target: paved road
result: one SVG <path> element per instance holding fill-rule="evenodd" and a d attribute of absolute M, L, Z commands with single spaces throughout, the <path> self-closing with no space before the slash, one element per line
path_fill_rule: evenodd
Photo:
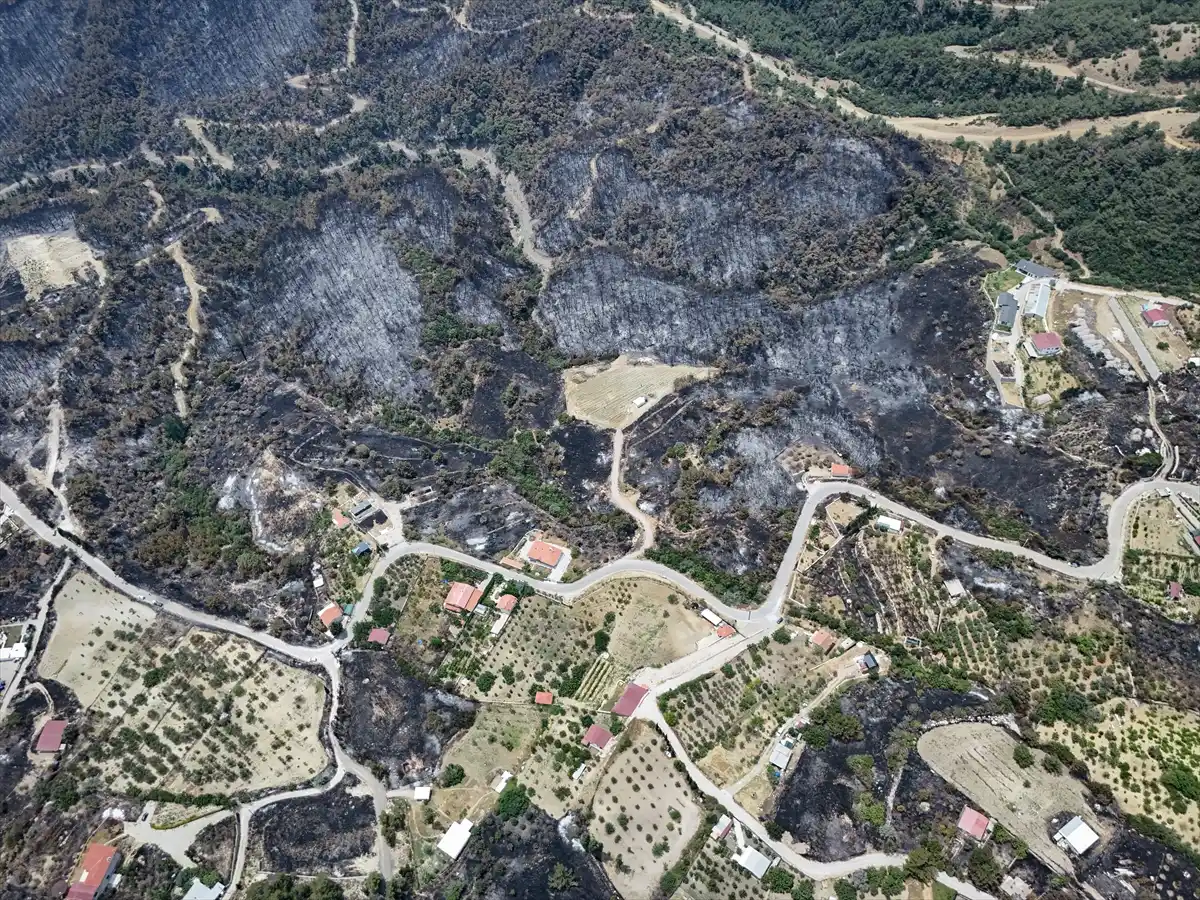
<path fill-rule="evenodd" d="M 0 722 L 4 721 L 13 698 L 19 693 L 19 687 L 27 670 L 36 654 L 39 640 L 47 618 L 51 600 L 56 589 L 62 583 L 71 567 L 73 561 L 68 557 L 51 585 L 40 598 L 32 635 L 26 643 L 28 651 L 17 670 L 0 703 Z M 45 689 L 41 689 L 47 700 L 49 710 L 53 715 L 54 705 Z"/>
<path fill-rule="evenodd" d="M 1109 510 L 1107 555 L 1095 564 L 1078 567 L 1008 542 L 977 536 L 943 524 L 854 483 L 828 482 L 810 486 L 785 556 L 764 605 L 751 611 L 730 607 L 691 579 L 649 559 L 625 558 L 607 565 L 570 584 L 546 583 L 447 547 L 420 542 L 399 541 L 378 558 L 352 619 L 360 620 L 367 615 L 374 580 L 398 559 L 411 554 L 429 554 L 529 583 L 545 593 L 566 597 L 578 596 L 606 579 L 638 574 L 664 580 L 705 602 L 726 619 L 737 624 L 744 640 L 765 633 L 778 618 L 809 527 L 819 505 L 833 496 L 848 495 L 860 497 L 883 509 L 971 546 L 1004 551 L 1070 577 L 1119 581 L 1125 520 L 1134 501 L 1163 488 L 1200 500 L 1200 486 L 1153 479 L 1134 484 L 1120 495 Z M 143 590 L 117 575 L 106 563 L 34 516 L 9 486 L 0 481 L 0 497 L 43 541 L 70 551 L 99 578 L 120 591 L 160 607 L 165 612 L 204 627 L 236 634 L 293 659 L 321 665 L 329 674 L 333 697 L 328 732 L 338 770 L 329 785 L 277 794 L 244 806 L 239 812 L 240 840 L 230 892 L 235 892 L 244 867 L 250 819 L 256 810 L 288 798 L 317 795 L 335 786 L 350 771 L 370 789 L 378 813 L 387 803 L 386 791 L 367 769 L 346 755 L 333 731 L 342 680 L 337 654 L 346 646 L 350 635 L 322 647 L 297 646 Z M 637 714 L 660 726 L 702 790 L 725 805 L 748 828 L 791 865 L 813 878 L 837 877 L 867 867 L 902 864 L 903 855 L 869 854 L 836 863 L 818 863 L 769 838 L 760 822 L 739 807 L 727 790 L 718 789 L 692 764 L 674 732 L 663 721 L 655 700 L 658 694 L 724 664 L 740 650 L 741 644 L 731 641 L 724 646 L 716 645 L 660 670 L 644 672 L 653 687 L 651 702 L 642 704 Z M 388 877 L 392 871 L 391 853 L 378 835 L 380 870 Z M 988 895 L 965 886 L 955 888 L 975 900 L 988 900 Z M 399 516 L 391 517 L 400 530 Z M 943 882 L 955 886 L 952 879 L 942 878 Z"/>
<path fill-rule="evenodd" d="M 1109 295 L 1107 301 L 1110 311 L 1123 330 L 1137 356 L 1148 379 L 1152 382 L 1157 382 L 1161 377 L 1162 373 L 1128 315 L 1114 295 Z"/>

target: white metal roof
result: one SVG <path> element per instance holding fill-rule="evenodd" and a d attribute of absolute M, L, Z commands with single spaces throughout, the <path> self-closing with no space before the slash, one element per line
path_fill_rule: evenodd
<path fill-rule="evenodd" d="M 712 838 L 721 838 L 727 833 L 731 826 L 732 822 L 731 818 L 727 814 L 723 814 L 711 831 Z"/>
<path fill-rule="evenodd" d="M 1099 835 L 1077 815 L 1067 823 L 1055 836 L 1055 841 L 1061 846 L 1067 847 L 1080 856 L 1093 846 L 1099 839 Z"/>
<path fill-rule="evenodd" d="M 771 860 L 752 847 L 746 846 L 733 860 L 760 880 L 771 865 Z"/>
<path fill-rule="evenodd" d="M 715 627 L 719 627 L 724 624 L 723 620 L 709 609 L 705 608 L 700 614 L 702 618 L 711 623 Z"/>
<path fill-rule="evenodd" d="M 211 888 L 207 886 L 197 877 L 193 881 L 187 892 L 183 895 L 183 900 L 218 900 L 223 894 L 226 886 L 220 882 L 215 883 Z"/>
<path fill-rule="evenodd" d="M 962 596 L 966 593 L 965 589 L 961 581 L 956 578 L 944 580 L 943 584 L 948 594 L 951 598 L 956 599 Z"/>
<path fill-rule="evenodd" d="M 430 785 L 423 785 L 414 787 L 414 800 L 419 801 L 426 801 L 430 800 L 432 790 Z"/>
<path fill-rule="evenodd" d="M 777 744 L 770 757 L 770 764 L 782 770 L 786 768 L 790 761 L 793 751 L 782 744 Z"/>
<path fill-rule="evenodd" d="M 490 630 L 490 636 L 498 636 L 504 629 L 509 619 L 510 613 L 501 613 L 493 624 Z"/>
<path fill-rule="evenodd" d="M 492 783 L 491 786 L 492 790 L 497 793 L 502 793 L 507 784 L 513 777 L 513 773 L 504 770 Z"/>
<path fill-rule="evenodd" d="M 902 528 L 902 522 L 897 518 L 880 515 L 876 520 L 876 527 L 887 530 L 899 532 Z"/>
<path fill-rule="evenodd" d="M 436 847 L 452 859 L 457 859 L 469 840 L 473 823 L 468 819 L 464 819 L 451 825 Z"/>

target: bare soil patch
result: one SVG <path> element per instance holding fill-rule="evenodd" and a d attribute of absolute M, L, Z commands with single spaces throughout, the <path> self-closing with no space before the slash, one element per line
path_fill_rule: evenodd
<path fill-rule="evenodd" d="M 18 272 L 28 297 L 36 301 L 46 292 L 75 284 L 79 278 L 93 273 L 102 284 L 107 278 L 107 269 L 90 246 L 79 238 L 73 229 L 53 233 L 25 235 L 7 240 L 5 247 L 10 262 Z"/>
<path fill-rule="evenodd" d="M 1065 812 L 1081 816 L 1104 838 L 1111 829 L 1102 826 L 1091 810 L 1086 792 L 1079 782 L 1066 774 L 1052 775 L 1037 764 L 1022 770 L 1012 758 L 1018 741 L 1002 728 L 980 723 L 961 723 L 934 729 L 922 735 L 917 744 L 918 752 L 931 768 L 971 799 L 982 811 L 995 818 L 1011 832 L 1026 843 L 1034 854 L 1053 869 L 1065 873 L 1074 871 L 1069 856 L 1050 839 L 1050 818 Z"/>
<path fill-rule="evenodd" d="M 623 355 L 608 363 L 591 364 L 567 370 L 563 375 L 568 414 L 602 428 L 626 428 L 662 400 L 684 384 L 713 377 L 717 371 L 710 367 L 662 364 L 652 358 Z M 646 402 L 639 406 L 634 402 L 641 398 Z"/>

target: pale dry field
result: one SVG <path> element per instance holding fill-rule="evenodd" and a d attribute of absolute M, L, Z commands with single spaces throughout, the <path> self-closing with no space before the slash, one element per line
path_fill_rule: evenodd
<path fill-rule="evenodd" d="M 603 428 L 625 428 L 688 380 L 706 380 L 717 373 L 713 368 L 663 364 L 647 358 L 636 358 L 623 355 L 609 363 L 592 364 L 567 370 L 563 375 L 568 415 Z M 644 396 L 647 402 L 640 407 L 634 405 L 634 400 Z"/>
<path fill-rule="evenodd" d="M 435 808 L 444 818 L 447 826 L 465 816 L 476 822 L 497 798 L 490 786 L 495 777 L 505 771 L 518 773 L 529 754 L 532 742 L 540 730 L 542 709 L 530 706 L 486 704 L 479 707 L 474 724 L 453 743 L 444 756 L 442 765 L 457 764 L 463 768 L 466 777 L 460 784 L 449 788 L 435 788 L 432 800 Z"/>
<path fill-rule="evenodd" d="M 80 239 L 72 228 L 57 233 L 25 235 L 8 240 L 5 246 L 10 261 L 17 271 L 28 296 L 37 301 L 46 291 L 73 285 L 89 268 L 103 284 L 107 279 L 107 270 L 103 262 L 97 258 L 91 247 Z"/>
<path fill-rule="evenodd" d="M 1077 138 L 1093 128 L 1102 135 L 1113 133 L 1134 124 L 1158 123 L 1170 142 L 1178 143 L 1183 129 L 1200 116 L 1177 107 L 1122 116 L 1066 121 L 1056 128 L 1045 125 L 1021 126 L 1002 126 L 985 116 L 977 115 L 938 119 L 915 117 L 885 117 L 886 121 L 899 131 L 913 137 L 952 142 L 959 136 L 971 142 L 989 145 L 997 139 L 1015 142 L 1023 141 L 1030 142 L 1046 140 L 1062 136 Z"/>
<path fill-rule="evenodd" d="M 1041 751 L 1033 751 L 1036 764 L 1022 770 L 1013 759 L 1013 750 L 1019 742 L 1001 727 L 979 723 L 961 723 L 933 729 L 920 737 L 917 750 L 934 771 L 966 795 L 978 809 L 997 820 L 1028 845 L 1031 851 L 1053 869 L 1066 873 L 1073 869 L 1067 853 L 1054 844 L 1047 832 L 1047 825 L 1051 817 L 1065 811 L 1081 815 L 1104 839 L 1112 829 L 1102 826 L 1090 809 L 1086 792 L 1080 783 L 1066 774 L 1052 775 L 1040 766 Z"/>
<path fill-rule="evenodd" d="M 1164 769 L 1176 763 L 1194 772 L 1200 770 L 1200 718 L 1191 713 L 1129 700 L 1113 700 L 1099 707 L 1103 720 L 1092 732 L 1060 722 L 1050 726 L 1038 726 L 1040 739 L 1060 741 L 1087 763 L 1092 778 L 1110 786 L 1122 809 L 1128 812 L 1147 815 L 1171 827 L 1191 847 L 1200 849 L 1200 804 L 1181 798 L 1183 810 L 1176 809 L 1161 781 Z M 1122 779 L 1121 766 L 1126 766 L 1130 777 Z M 1160 758 L 1150 755 L 1153 747 Z"/>
<path fill-rule="evenodd" d="M 606 868 L 620 894 L 630 900 L 647 900 L 654 891 L 663 872 L 676 862 L 701 821 L 701 811 L 693 800 L 685 776 L 674 769 L 673 762 L 662 751 L 666 741 L 652 729 L 637 721 L 628 726 L 633 744 L 608 764 L 594 799 L 595 827 L 605 832 L 601 838 L 614 859 L 620 855 L 627 869 L 621 871 L 610 861 Z"/>
<path fill-rule="evenodd" d="M 311 779 L 328 763 L 320 737 L 326 690 L 320 678 L 267 657 L 259 646 L 239 638 L 184 626 L 99 585 L 91 576 L 79 574 L 70 579 L 56 602 L 57 622 L 39 666 L 39 676 L 61 682 L 75 693 L 85 710 L 84 735 L 103 782 L 112 790 L 127 790 L 130 786 L 157 787 L 185 794 L 224 793 L 284 786 Z"/>
<path fill-rule="evenodd" d="M 1190 555 L 1184 543 L 1187 539 L 1186 523 L 1169 498 L 1148 497 L 1135 505 L 1127 527 L 1127 541 L 1130 549 L 1185 556 Z"/>

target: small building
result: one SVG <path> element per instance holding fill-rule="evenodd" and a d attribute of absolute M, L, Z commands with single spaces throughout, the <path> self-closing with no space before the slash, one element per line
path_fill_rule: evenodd
<path fill-rule="evenodd" d="M 541 540 L 534 540 L 529 545 L 526 552 L 527 558 L 532 562 L 538 563 L 552 569 L 557 566 L 563 555 L 563 549 Z"/>
<path fill-rule="evenodd" d="M 1169 319 L 1164 310 L 1156 306 L 1147 306 L 1141 310 L 1141 317 L 1146 325 L 1153 328 L 1164 327 L 1169 326 Z"/>
<path fill-rule="evenodd" d="M 520 572 L 524 567 L 523 561 L 517 558 L 510 556 L 505 556 L 500 563 L 503 566 Z"/>
<path fill-rule="evenodd" d="M 602 752 L 611 741 L 613 737 L 612 733 L 607 729 L 597 724 L 594 724 L 589 727 L 582 740 L 583 746 L 592 748 L 598 751 Z"/>
<path fill-rule="evenodd" d="M 554 700 L 554 696 L 552 692 L 546 691 L 539 691 L 535 693 L 534 700 L 534 704 L 544 706 L 553 704 Z"/>
<path fill-rule="evenodd" d="M 414 800 L 420 802 L 427 802 L 431 799 L 432 791 L 432 785 L 420 785 L 414 787 Z"/>
<path fill-rule="evenodd" d="M 326 582 L 322 574 L 318 573 L 314 577 L 312 581 L 312 586 L 315 594 L 325 594 Z"/>
<path fill-rule="evenodd" d="M 383 647 L 386 647 L 390 640 L 391 633 L 387 628 L 381 627 L 377 627 L 370 630 L 367 638 L 367 642 L 373 644 Z"/>
<path fill-rule="evenodd" d="M 786 739 L 777 743 L 770 756 L 770 764 L 776 768 L 781 772 L 786 769 L 792 758 L 793 748 Z"/>
<path fill-rule="evenodd" d="M 903 525 L 900 520 L 892 517 L 880 515 L 876 520 L 875 525 L 877 530 L 893 533 L 901 533 Z"/>
<path fill-rule="evenodd" d="M 831 478 L 844 480 L 849 479 L 852 475 L 852 470 L 850 466 L 842 463 L 836 463 L 830 466 L 830 472 Z"/>
<path fill-rule="evenodd" d="M 27 649 L 24 643 L 17 643 L 10 646 L 0 646 L 0 662 L 7 662 L 23 660 L 27 654 Z"/>
<path fill-rule="evenodd" d="M 700 616 L 714 626 L 719 628 L 721 625 L 725 624 L 723 620 L 708 608 L 706 608 L 700 612 Z"/>
<path fill-rule="evenodd" d="M 879 664 L 873 653 L 868 652 L 859 659 L 859 664 L 862 671 L 866 673 L 876 672 L 879 668 Z"/>
<path fill-rule="evenodd" d="M 713 827 L 711 831 L 711 837 L 717 840 L 722 840 L 727 836 L 732 826 L 732 818 L 727 814 L 722 814 L 718 821 Z"/>
<path fill-rule="evenodd" d="M 734 858 L 735 862 L 758 879 L 762 878 L 770 867 L 772 861 L 753 847 L 746 846 Z"/>
<path fill-rule="evenodd" d="M 342 621 L 344 613 L 342 607 L 335 603 L 331 602 L 322 609 L 318 615 L 321 622 L 326 629 L 330 629 L 334 625 Z"/>
<path fill-rule="evenodd" d="M 1077 855 L 1082 855 L 1099 841 L 1099 835 L 1078 816 L 1075 816 L 1061 829 L 1054 836 L 1055 843 L 1063 849 L 1070 851 Z"/>
<path fill-rule="evenodd" d="M 62 750 L 64 745 L 63 738 L 65 730 L 68 724 L 67 720 L 52 720 L 43 727 L 39 735 L 34 749 L 36 753 L 56 754 Z"/>
<path fill-rule="evenodd" d="M 502 633 L 510 618 L 510 613 L 500 613 L 490 628 L 490 636 L 497 637 Z M 478 610 L 482 610 L 487 609 L 484 607 L 479 607 Z"/>
<path fill-rule="evenodd" d="M 1044 319 L 1047 315 L 1050 296 L 1050 286 L 1045 283 L 1038 283 L 1027 289 L 1024 311 L 1024 316 L 1028 318 L 1039 318 Z"/>
<path fill-rule="evenodd" d="M 115 847 L 97 843 L 92 843 L 86 848 L 76 877 L 67 893 L 67 900 L 91 900 L 103 893 L 110 884 L 113 875 L 120 862 L 121 855 Z"/>
<path fill-rule="evenodd" d="M 464 818 L 460 821 L 452 824 L 437 844 L 437 847 L 451 859 L 456 860 L 469 840 L 473 824 L 469 819 Z"/>
<path fill-rule="evenodd" d="M 1037 358 L 1045 358 L 1059 355 L 1063 349 L 1062 339 L 1056 332 L 1043 332 L 1034 334 L 1027 341 L 1027 352 L 1032 348 L 1030 355 Z"/>
<path fill-rule="evenodd" d="M 716 636 L 719 638 L 723 638 L 730 637 L 736 634 L 737 632 L 735 627 L 729 624 L 722 624 L 716 631 Z"/>
<path fill-rule="evenodd" d="M 198 878 L 194 878 L 191 885 L 188 890 L 183 896 L 182 900 L 218 900 L 223 894 L 225 890 L 225 885 L 220 882 L 214 883 L 211 887 L 207 886 Z"/>
<path fill-rule="evenodd" d="M 979 841 L 985 840 L 991 829 L 991 820 L 980 812 L 968 806 L 963 806 L 958 823 L 958 829 L 969 837 Z"/>
<path fill-rule="evenodd" d="M 495 778 L 491 784 L 491 789 L 498 794 L 502 793 L 509 782 L 514 776 L 512 772 L 504 771 Z"/>
<path fill-rule="evenodd" d="M 352 507 L 350 511 L 350 516 L 356 523 L 361 522 L 373 516 L 376 510 L 373 502 L 368 499 L 364 499 Z"/>
<path fill-rule="evenodd" d="M 1181 583 L 1173 581 L 1168 584 L 1167 593 L 1167 597 L 1172 600 L 1180 600 L 1183 596 L 1183 588 Z"/>
<path fill-rule="evenodd" d="M 821 629 L 812 634 L 810 638 L 810 644 L 819 647 L 823 652 L 828 653 L 836 646 L 837 641 L 834 635 L 826 629 Z"/>
<path fill-rule="evenodd" d="M 366 540 L 361 541 L 353 548 L 352 553 L 355 557 L 362 557 L 370 554 L 372 550 L 371 546 Z"/>
<path fill-rule="evenodd" d="M 504 594 L 497 599 L 496 606 L 501 612 L 510 613 L 515 610 L 518 600 L 513 594 Z"/>
<path fill-rule="evenodd" d="M 472 612 L 482 598 L 483 591 L 472 585 L 454 581 L 451 585 L 443 604 L 444 609 L 451 612 L 468 613 Z"/>
<path fill-rule="evenodd" d="M 641 701 L 648 692 L 649 688 L 631 683 L 626 688 L 622 695 L 612 709 L 612 713 L 618 716 L 625 717 L 631 716 L 636 710 Z"/>
<path fill-rule="evenodd" d="M 571 781 L 579 781 L 586 775 L 589 770 L 589 767 L 587 763 L 581 763 L 573 772 L 571 776 Z"/>
<path fill-rule="evenodd" d="M 1010 331 L 1015 327 L 1018 310 L 1018 304 L 1014 295 L 1009 292 L 1004 292 L 999 295 L 997 302 L 996 327 Z"/>
<path fill-rule="evenodd" d="M 944 580 L 943 585 L 950 599 L 957 601 L 966 595 L 966 590 L 962 583 L 958 578 Z"/>
<path fill-rule="evenodd" d="M 1000 887 L 1001 893 L 1013 900 L 1026 900 L 1032 893 L 1032 886 L 1019 877 L 1009 874 L 1003 878 Z"/>
<path fill-rule="evenodd" d="M 1036 263 L 1028 259 L 1024 259 L 1019 261 L 1015 266 L 1017 272 L 1030 277 L 1037 278 L 1056 278 L 1058 274 L 1056 270 Z"/>
<path fill-rule="evenodd" d="M 335 508 L 331 512 L 332 523 L 336 530 L 341 530 L 351 524 L 351 519 L 340 510 Z"/>

